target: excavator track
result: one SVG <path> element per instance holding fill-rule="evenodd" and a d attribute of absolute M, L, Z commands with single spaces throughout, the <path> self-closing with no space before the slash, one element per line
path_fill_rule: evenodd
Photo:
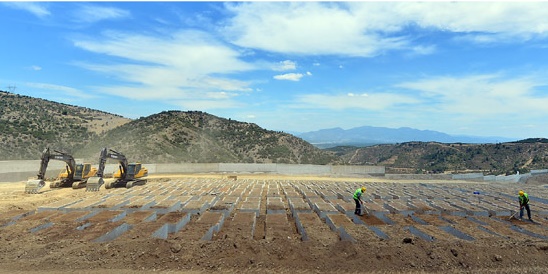
<path fill-rule="evenodd" d="M 102 177 L 89 177 L 86 184 L 86 191 L 92 192 L 99 191 L 100 187 L 104 184 L 104 181 Z"/>
<path fill-rule="evenodd" d="M 106 183 L 105 186 L 106 189 L 117 188 L 130 188 L 134 186 L 141 185 L 145 185 L 147 181 L 147 179 L 133 179 L 131 180 L 117 180 L 113 182 Z"/>
<path fill-rule="evenodd" d="M 145 185 L 147 183 L 147 179 L 136 179 L 138 180 L 133 180 L 128 182 L 127 181 L 126 188 L 130 188 L 134 186 L 141 185 Z"/>
<path fill-rule="evenodd" d="M 83 180 L 85 181 L 79 181 L 73 182 L 72 187 L 74 189 L 86 188 L 87 186 L 87 180 Z"/>
<path fill-rule="evenodd" d="M 27 181 L 25 188 L 25 193 L 32 194 L 38 194 L 41 188 L 43 188 L 45 185 L 45 181 L 38 179 L 34 179 L 36 180 L 31 180 Z"/>
<path fill-rule="evenodd" d="M 63 188 L 73 186 L 73 181 L 68 179 L 65 179 L 61 180 L 50 183 L 50 188 Z"/>
<path fill-rule="evenodd" d="M 55 182 L 51 182 L 49 185 L 50 188 L 61 188 L 62 182 L 60 181 L 53 181 Z"/>

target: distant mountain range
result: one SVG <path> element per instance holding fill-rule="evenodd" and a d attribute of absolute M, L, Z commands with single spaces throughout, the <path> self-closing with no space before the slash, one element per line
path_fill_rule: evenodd
<path fill-rule="evenodd" d="M 378 144 L 391 144 L 416 141 L 423 142 L 456 143 L 483 144 L 507 142 L 516 141 L 516 140 L 504 137 L 490 137 L 468 136 L 453 136 L 445 133 L 429 130 L 420 130 L 407 127 L 396 128 L 398 129 L 381 127 L 364 126 L 346 130 L 338 127 L 337 128 L 325 129 L 303 133 L 294 134 L 317 147 L 324 148 L 328 148 L 338 146 L 358 146 L 360 147 Z"/>

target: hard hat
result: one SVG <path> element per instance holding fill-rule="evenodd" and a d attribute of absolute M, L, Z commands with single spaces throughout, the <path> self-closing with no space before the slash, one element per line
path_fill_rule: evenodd
<path fill-rule="evenodd" d="M 525 195 L 524 194 L 524 193 L 521 189 L 519 192 L 520 197 L 521 196 Z"/>
<path fill-rule="evenodd" d="M 366 190 L 366 187 L 362 187 L 361 190 L 363 192 L 367 191 Z"/>

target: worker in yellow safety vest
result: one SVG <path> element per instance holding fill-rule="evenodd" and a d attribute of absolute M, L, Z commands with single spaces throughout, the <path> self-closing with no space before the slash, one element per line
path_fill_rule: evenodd
<path fill-rule="evenodd" d="M 529 199 L 528 194 L 521 190 L 520 190 L 518 194 L 519 194 L 520 213 L 520 219 L 524 218 L 523 217 L 524 212 L 523 211 L 524 207 L 526 209 L 529 220 L 532 221 L 530 208 L 529 203 Z"/>
<path fill-rule="evenodd" d="M 359 215 L 363 215 L 361 211 L 361 206 L 363 206 L 363 201 L 361 198 L 364 193 L 365 193 L 366 189 L 366 187 L 361 187 L 356 190 L 353 196 L 353 198 L 356 204 L 355 214 Z"/>

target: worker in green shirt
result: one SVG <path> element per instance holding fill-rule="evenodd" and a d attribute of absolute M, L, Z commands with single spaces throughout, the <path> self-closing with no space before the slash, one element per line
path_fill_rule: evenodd
<path fill-rule="evenodd" d="M 361 206 L 363 206 L 363 201 L 361 198 L 364 193 L 365 193 L 366 189 L 366 187 L 361 187 L 356 190 L 353 196 L 353 198 L 356 204 L 355 214 L 359 215 L 363 215 L 361 211 Z"/>
<path fill-rule="evenodd" d="M 520 190 L 519 193 L 520 214 L 520 219 L 524 218 L 523 217 L 524 212 L 523 211 L 524 207 L 526 209 L 529 220 L 532 221 L 530 208 L 529 205 L 529 201 L 528 194 Z"/>

